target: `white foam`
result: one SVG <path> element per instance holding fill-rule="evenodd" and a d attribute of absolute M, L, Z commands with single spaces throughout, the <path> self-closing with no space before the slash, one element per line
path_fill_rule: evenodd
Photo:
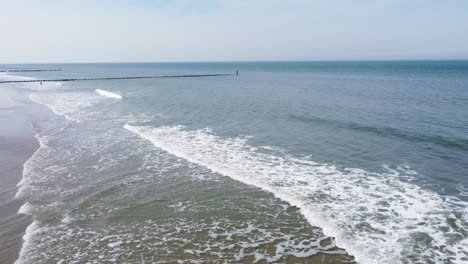
<path fill-rule="evenodd" d="M 38 94 L 30 94 L 29 97 L 31 100 L 32 101 L 46 106 L 54 112 L 55 114 L 65 116 L 65 118 L 66 118 L 72 121 L 77 121 L 77 120 L 69 118 L 65 113 L 60 111 L 60 110 L 52 105 L 47 103 L 42 100 L 39 99 L 37 95 Z"/>
<path fill-rule="evenodd" d="M 25 203 L 19 208 L 18 213 L 19 214 L 31 215 L 32 207 L 30 203 L 28 202 Z"/>
<path fill-rule="evenodd" d="M 33 93 L 29 95 L 30 99 L 33 101 L 44 105 L 51 109 L 55 114 L 63 116 L 67 119 L 71 121 L 79 122 L 81 117 L 86 116 L 86 112 L 82 111 L 84 109 L 91 106 L 96 103 L 98 103 L 101 99 L 90 93 L 84 92 L 74 92 L 52 93 L 46 93 L 43 92 L 39 93 Z"/>
<path fill-rule="evenodd" d="M 22 238 L 24 242 L 20 251 L 18 259 L 16 260 L 14 264 L 18 264 L 25 263 L 27 252 L 34 236 L 36 234 L 40 232 L 40 228 L 38 223 L 37 221 L 33 221 L 26 229 L 25 233 Z"/>
<path fill-rule="evenodd" d="M 468 246 L 467 231 L 467 203 L 453 197 L 442 196 L 413 184 L 401 181 L 400 177 L 404 172 L 403 167 L 396 170 L 387 169 L 385 173 L 374 173 L 360 169 L 350 168 L 339 169 L 333 165 L 318 163 L 305 159 L 261 153 L 247 143 L 246 138 L 223 139 L 213 134 L 209 129 L 186 132 L 182 126 L 156 128 L 145 126 L 136 126 L 125 124 L 125 128 L 152 142 L 156 146 L 188 161 L 207 167 L 213 171 L 273 193 L 277 197 L 301 209 L 303 214 L 312 225 L 321 227 L 326 235 L 335 237 L 338 246 L 343 247 L 362 263 L 400 263 L 409 258 L 415 262 L 442 262 L 463 263 L 468 257 L 466 250 Z"/>
<path fill-rule="evenodd" d="M 37 158 L 42 150 L 47 147 L 47 143 L 46 142 L 47 138 L 39 136 L 39 134 L 36 134 L 35 137 L 39 142 L 40 146 L 27 161 L 23 164 L 23 168 L 22 177 L 20 181 L 18 182 L 17 187 L 19 187 L 15 195 L 16 200 L 21 198 L 23 193 L 24 193 L 24 189 L 27 184 L 28 180 L 28 176 L 32 171 L 34 166 L 34 162 L 36 162 Z"/>
<path fill-rule="evenodd" d="M 34 102 L 44 105 L 51 109 L 55 114 L 64 116 L 67 119 L 73 121 L 79 121 L 76 119 L 72 118 L 67 114 L 77 110 L 78 109 L 92 105 L 89 102 L 88 98 L 81 98 L 70 93 L 73 96 L 68 96 L 61 94 L 50 94 L 46 92 L 52 90 L 61 86 L 63 84 L 60 82 L 50 82 L 42 84 L 36 83 L 18 83 L 12 84 L 18 87 L 33 90 L 38 92 L 29 94 L 29 98 Z M 1 79 L 14 80 L 35 80 L 34 78 L 10 75 L 4 75 Z"/>
<path fill-rule="evenodd" d="M 125 223 L 94 227 L 84 227 L 80 225 L 75 225 L 50 223 L 28 229 L 26 239 L 28 247 L 22 250 L 20 260 L 16 263 L 47 263 L 51 260 L 57 262 L 60 258 L 65 263 L 116 263 L 152 263 L 158 258 L 160 262 L 173 262 L 175 249 L 183 250 L 185 254 L 176 255 L 182 261 L 206 263 L 207 260 L 224 260 L 235 259 L 239 262 L 244 262 L 253 255 L 270 262 L 289 256 L 307 257 L 321 253 L 339 255 L 344 254 L 343 250 L 336 250 L 333 241 L 328 245 L 322 245 L 322 236 L 316 237 L 314 232 L 303 231 L 302 226 L 291 227 L 293 231 L 284 232 L 283 228 L 291 228 L 287 222 L 282 222 L 280 226 L 272 226 L 262 223 L 260 219 L 243 221 L 238 219 L 234 221 L 214 216 L 213 221 L 199 221 L 190 216 L 182 214 L 171 221 L 160 222 L 156 220 L 136 221 L 131 224 Z M 93 250 L 89 252 L 89 247 L 81 247 L 76 245 L 91 245 Z M 277 250 L 268 250 L 275 247 Z"/>
<path fill-rule="evenodd" d="M 65 224 L 69 224 L 73 222 L 75 219 L 73 218 L 67 213 L 66 215 L 65 213 L 65 217 L 60 221 Z"/>
<path fill-rule="evenodd" d="M 461 196 L 468 197 L 468 188 L 460 184 L 457 187 L 458 191 L 459 189 L 460 195 Z"/>
<path fill-rule="evenodd" d="M 124 243 L 121 241 L 116 241 L 118 242 L 110 243 L 109 242 L 108 247 L 113 248 L 121 245 L 122 244 Z"/>
<path fill-rule="evenodd" d="M 15 199 L 19 199 L 26 185 L 27 180 L 27 176 L 31 172 L 31 168 L 33 161 L 38 155 L 41 150 L 46 147 L 45 141 L 37 134 L 35 134 L 35 138 L 39 141 L 40 146 L 27 161 L 23 165 L 22 179 L 18 182 L 17 187 L 19 187 L 15 195 Z M 23 243 L 19 254 L 19 258 L 15 262 L 15 264 L 23 263 L 22 259 L 24 258 L 25 253 L 28 249 L 28 248 L 31 243 L 32 236 L 38 231 L 39 227 L 37 222 L 33 221 L 26 229 L 23 238 Z M 22 214 L 31 215 L 32 213 L 32 206 L 29 202 L 25 202 L 18 210 L 18 214 Z"/>
<path fill-rule="evenodd" d="M 113 92 L 112 92 L 105 90 L 100 89 L 96 89 L 95 92 L 100 95 L 103 96 L 110 98 L 118 99 L 122 99 L 122 96 L 120 94 Z"/>

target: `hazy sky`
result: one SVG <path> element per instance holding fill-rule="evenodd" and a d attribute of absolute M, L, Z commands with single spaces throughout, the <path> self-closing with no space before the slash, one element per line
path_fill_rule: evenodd
<path fill-rule="evenodd" d="M 0 63 L 44 62 L 106 62 L 185 61 L 293 60 L 404 59 L 468 59 L 468 0 L 258 0 L 51 0 L 0 0 Z"/>

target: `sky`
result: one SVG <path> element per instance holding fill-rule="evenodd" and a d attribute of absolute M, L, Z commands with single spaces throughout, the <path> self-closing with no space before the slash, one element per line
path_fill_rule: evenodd
<path fill-rule="evenodd" d="M 468 0 L 257 0 L 40 0 L 0 0 L 0 63 L 138 62 L 209 61 L 359 60 L 415 60 L 438 59 L 468 59 Z"/>

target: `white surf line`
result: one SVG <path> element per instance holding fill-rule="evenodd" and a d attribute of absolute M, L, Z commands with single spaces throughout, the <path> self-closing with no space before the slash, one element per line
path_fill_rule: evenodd
<path fill-rule="evenodd" d="M 14 264 L 21 264 L 31 243 L 33 236 L 40 231 L 39 223 L 33 218 L 35 217 L 31 214 L 32 210 L 31 205 L 27 200 L 19 209 L 17 213 L 19 214 L 30 215 L 33 217 L 32 221 L 25 230 L 25 232 L 22 237 L 23 243 L 20 250 L 17 261 L 15 260 Z M 15 195 L 15 199 L 21 199 L 21 193 L 23 193 L 26 185 L 28 184 L 27 175 L 31 170 L 31 164 L 41 150 L 47 147 L 37 132 L 33 130 L 35 133 L 34 137 L 35 137 L 39 144 L 39 146 L 36 150 L 30 157 L 30 158 L 23 163 L 23 167 L 22 176 L 20 180 L 17 184 L 18 189 Z M 30 77 L 17 76 L 4 73 L 3 72 L 2 77 L 6 77 L 10 79 L 31 80 L 35 79 Z M 28 95 L 29 99 L 37 103 L 48 106 L 50 109 L 50 106 L 42 103 L 31 98 L 31 94 Z"/>
<path fill-rule="evenodd" d="M 21 264 L 27 262 L 26 258 L 34 236 L 41 232 L 43 228 L 40 227 L 39 223 L 34 217 L 32 205 L 26 200 L 16 213 L 32 216 L 32 222 L 27 227 L 23 236 L 22 237 L 23 243 L 19 252 L 18 257 L 13 264 Z M 47 147 L 46 143 L 34 129 L 35 134 L 34 136 L 40 145 L 36 150 L 23 165 L 22 177 L 17 184 L 18 189 L 15 195 L 15 199 L 24 199 L 24 196 L 27 192 L 27 188 L 29 183 L 28 174 L 30 174 L 32 169 L 31 167 L 37 157 L 42 150 Z M 65 114 L 60 113 L 50 105 L 34 98 L 33 93 L 30 93 L 28 96 L 31 101 L 45 106 L 52 110 L 52 112 L 58 115 L 65 116 L 66 119 L 76 121 L 78 121 L 70 118 Z M 0 76 L 3 78 L 22 80 L 35 80 L 35 78 L 3 74 Z M 34 83 L 32 84 L 28 84 L 27 89 L 32 89 L 40 94 L 42 86 Z M 60 83 L 55 84 L 60 86 Z"/>
<path fill-rule="evenodd" d="M 388 173 L 377 174 L 360 169 L 347 168 L 341 170 L 332 165 L 317 163 L 309 160 L 277 156 L 261 153 L 254 147 L 247 144 L 245 139 L 224 139 L 212 134 L 209 130 L 185 131 L 182 126 L 170 127 L 161 127 L 137 126 L 125 124 L 126 129 L 151 142 L 156 146 L 172 154 L 188 161 L 208 168 L 215 172 L 267 191 L 294 206 L 298 207 L 311 225 L 321 227 L 326 235 L 334 237 L 338 246 L 346 249 L 359 263 L 401 263 L 411 255 L 413 261 L 425 262 L 429 260 L 442 262 L 449 259 L 454 263 L 463 263 L 463 259 L 467 257 L 468 240 L 464 236 L 468 204 L 453 197 L 444 197 L 413 184 L 400 181 L 398 171 L 388 169 Z M 431 244 L 427 247 L 418 240 L 419 235 L 431 237 Z M 448 218 L 455 219 L 455 228 L 447 222 Z M 459 234 L 462 238 L 454 239 L 454 234 Z M 454 211 L 462 218 L 455 216 Z"/>
<path fill-rule="evenodd" d="M 100 89 L 96 89 L 95 92 L 100 95 L 103 96 L 110 98 L 118 99 L 122 99 L 123 98 L 120 94 L 113 92 L 112 92 L 105 90 Z"/>
<path fill-rule="evenodd" d="M 23 242 L 17 259 L 13 264 L 19 264 L 23 263 L 27 251 L 30 245 L 34 235 L 39 232 L 40 228 L 38 222 L 34 218 L 31 212 L 32 211 L 30 203 L 26 201 L 19 209 L 18 214 L 32 215 L 33 219 L 32 223 L 26 228 L 25 233 L 22 238 Z M 47 147 L 40 137 L 36 131 L 35 137 L 39 143 L 39 147 L 23 165 L 23 170 L 21 179 L 16 186 L 19 187 L 15 195 L 15 199 L 22 199 L 22 192 L 23 194 L 28 183 L 27 175 L 32 171 L 31 164 L 36 157 L 40 151 Z"/>
<path fill-rule="evenodd" d="M 67 120 L 72 121 L 77 123 L 81 122 L 79 120 L 69 117 L 71 116 L 67 113 L 63 113 L 57 110 L 55 107 L 50 104 L 43 102 L 35 98 L 35 95 L 31 93 L 29 96 L 30 100 L 34 102 L 45 106 L 49 108 L 53 113 L 57 115 L 62 116 Z"/>
<path fill-rule="evenodd" d="M 35 234 L 36 234 L 42 231 L 41 230 L 37 221 L 33 220 L 33 221 L 26 229 L 25 233 L 22 238 L 23 240 L 23 244 L 20 251 L 18 258 L 14 263 L 15 264 L 21 264 L 25 262 L 25 258 L 30 245 Z"/>

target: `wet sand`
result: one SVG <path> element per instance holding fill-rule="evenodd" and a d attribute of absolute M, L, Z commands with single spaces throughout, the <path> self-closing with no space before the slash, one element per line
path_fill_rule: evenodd
<path fill-rule="evenodd" d="M 30 216 L 17 213 L 23 202 L 15 199 L 18 182 L 22 179 L 23 165 L 40 145 L 34 137 L 34 133 L 31 123 L 27 117 L 21 114 L 21 108 L 25 106 L 19 101 L 15 100 L 25 95 L 10 88 L 4 86 L 0 88 L 0 263 L 14 263 L 17 258 L 23 242 L 22 237 L 26 228 L 31 222 Z"/>

